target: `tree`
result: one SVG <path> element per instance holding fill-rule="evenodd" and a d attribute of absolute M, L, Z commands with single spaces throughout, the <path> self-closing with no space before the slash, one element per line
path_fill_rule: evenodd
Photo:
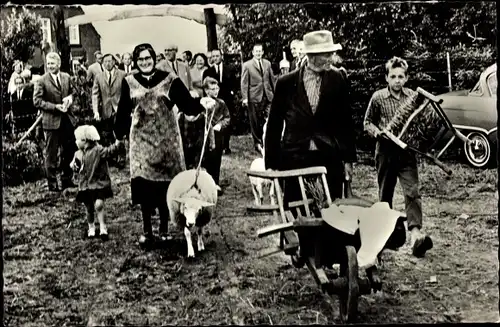
<path fill-rule="evenodd" d="M 66 32 L 64 24 L 64 11 L 62 5 L 55 5 L 52 13 L 52 17 L 51 21 L 56 35 L 57 45 L 61 58 L 61 70 L 65 72 L 71 72 L 70 55 L 70 48 L 69 41 L 66 35 Z"/>
<path fill-rule="evenodd" d="M 353 110 L 359 138 L 363 134 L 362 121 L 369 98 L 375 90 L 385 85 L 384 74 L 384 62 L 394 56 L 401 56 L 407 59 L 410 69 L 408 86 L 412 88 L 419 86 L 436 94 L 446 92 L 448 84 L 446 72 L 446 52 L 452 57 L 453 85 L 455 89 L 472 87 L 482 70 L 493 63 L 497 55 L 496 44 L 496 2 L 481 1 L 483 2 L 448 2 L 420 3 L 409 2 L 389 3 L 318 3 L 270 4 L 266 3 L 225 5 L 230 19 L 221 33 L 222 45 L 235 44 L 241 47 L 243 61 L 250 58 L 252 45 L 257 42 L 264 44 L 265 57 L 273 63 L 278 63 L 281 59 L 283 49 L 289 53 L 289 44 L 294 39 L 301 39 L 304 34 L 310 31 L 322 29 L 331 31 L 335 42 L 340 43 L 344 49 L 339 53 L 349 74 Z"/>
<path fill-rule="evenodd" d="M 9 98 L 7 89 L 10 78 L 13 71 L 13 64 L 15 60 L 19 60 L 25 63 L 32 57 L 36 48 L 40 48 L 43 37 L 42 32 L 42 24 L 41 17 L 24 8 L 20 9 L 13 8 L 11 14 L 6 17 L 6 19 L 1 21 L 0 32 L 0 51 L 2 52 L 1 59 L 2 68 L 1 75 L 2 101 L 2 108 L 10 108 L 9 103 Z"/>

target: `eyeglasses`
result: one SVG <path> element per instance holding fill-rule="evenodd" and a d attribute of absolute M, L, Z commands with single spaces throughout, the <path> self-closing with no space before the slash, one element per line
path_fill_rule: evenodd
<path fill-rule="evenodd" d="M 139 62 L 147 61 L 152 60 L 152 57 L 150 56 L 146 56 L 148 57 L 138 57 L 137 60 Z"/>

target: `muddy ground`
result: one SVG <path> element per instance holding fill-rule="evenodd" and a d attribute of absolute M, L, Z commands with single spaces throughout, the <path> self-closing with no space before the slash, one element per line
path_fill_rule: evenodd
<path fill-rule="evenodd" d="M 140 249 L 137 241 L 142 229 L 139 210 L 128 207 L 130 192 L 126 170 L 111 169 L 115 197 L 106 203 L 110 240 L 104 244 L 99 239 L 87 240 L 84 208 L 74 201 L 71 194 L 56 198 L 45 192 L 45 181 L 4 189 L 5 326 L 28 326 L 111 325 L 116 326 L 139 325 L 300 324 L 338 324 L 338 300 L 322 294 L 306 268 L 295 269 L 287 256 L 279 255 L 258 259 L 258 253 L 276 245 L 274 238 L 257 239 L 256 230 L 273 222 L 273 217 L 246 213 L 246 207 L 252 200 L 252 194 L 245 172 L 253 156 L 249 137 L 233 138 L 233 154 L 223 157 L 222 184 L 228 184 L 217 208 L 217 214 L 206 230 L 206 250 L 191 261 L 185 260 L 186 248 L 184 235 L 171 226 L 174 239 L 169 247 L 146 252 Z M 498 286 L 497 267 L 496 170 L 475 170 L 463 164 L 452 163 L 454 174 L 448 178 L 439 168 L 422 163 L 420 167 L 425 229 L 433 237 L 434 247 L 423 260 L 411 257 L 409 247 L 405 246 L 396 252 L 384 252 L 381 272 L 384 284 L 382 292 L 361 297 L 359 307 L 359 323 L 424 323 L 478 321 L 493 321 L 497 320 Z M 376 201 L 377 191 L 374 167 L 357 165 L 352 188 L 357 195 Z M 404 209 L 404 202 L 398 185 L 394 203 L 396 209 Z"/>

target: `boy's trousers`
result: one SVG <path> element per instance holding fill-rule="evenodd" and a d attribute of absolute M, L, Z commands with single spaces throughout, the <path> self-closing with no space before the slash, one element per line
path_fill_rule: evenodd
<path fill-rule="evenodd" d="M 408 230 L 410 230 L 414 227 L 422 228 L 422 208 L 418 182 L 418 170 L 416 158 L 414 154 L 402 149 L 391 141 L 383 139 L 379 139 L 376 144 L 375 159 L 379 189 L 379 201 L 384 202 L 388 202 L 392 209 L 392 201 L 398 178 L 402 187 L 405 201 L 406 212 L 407 216 Z"/>

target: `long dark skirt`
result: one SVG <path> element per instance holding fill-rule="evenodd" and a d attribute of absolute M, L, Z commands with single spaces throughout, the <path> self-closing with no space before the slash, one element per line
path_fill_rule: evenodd
<path fill-rule="evenodd" d="M 131 190 L 132 204 L 134 205 L 138 204 L 145 205 L 149 207 L 156 208 L 160 205 L 166 203 L 166 196 L 170 181 L 153 181 L 145 179 L 141 177 L 131 179 Z"/>

